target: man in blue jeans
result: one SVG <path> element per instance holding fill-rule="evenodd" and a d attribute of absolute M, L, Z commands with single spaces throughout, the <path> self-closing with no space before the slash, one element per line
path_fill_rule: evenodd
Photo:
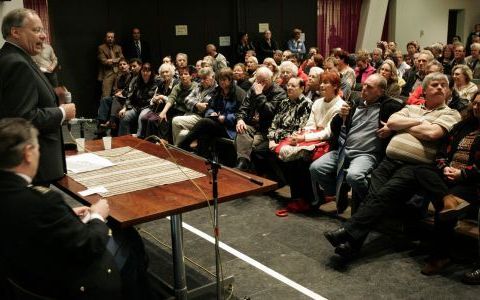
<path fill-rule="evenodd" d="M 368 191 L 368 185 L 367 176 L 377 164 L 385 151 L 385 147 L 392 133 L 385 125 L 390 115 L 401 109 L 403 105 L 398 101 L 389 97 L 384 94 L 387 82 L 380 74 L 373 74 L 364 81 L 362 92 L 362 97 L 359 102 L 351 105 L 345 104 L 338 115 L 334 117 L 330 125 L 333 133 L 329 141 L 332 150 L 309 165 L 315 199 L 312 205 L 316 206 L 324 201 L 321 197 L 335 195 L 337 168 L 339 164 L 339 152 L 344 150 L 345 159 L 342 168 L 348 166 L 346 180 L 351 187 L 355 199 L 361 201 L 366 195 Z M 354 211 L 359 203 L 355 203 Z M 322 196 L 320 189 L 324 191 Z"/>

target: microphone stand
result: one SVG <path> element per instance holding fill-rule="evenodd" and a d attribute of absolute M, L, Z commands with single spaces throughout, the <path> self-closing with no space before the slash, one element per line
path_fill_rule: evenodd
<path fill-rule="evenodd" d="M 263 182 L 226 166 L 222 166 L 218 161 L 218 154 L 213 145 L 212 154 L 212 159 L 207 159 L 203 157 L 199 156 L 180 148 L 164 142 L 156 136 L 152 136 L 151 138 L 161 143 L 166 147 L 173 149 L 185 154 L 199 158 L 205 161 L 206 165 L 210 166 L 209 171 L 212 177 L 212 193 L 214 204 L 214 213 L 213 222 L 215 242 L 215 251 L 216 273 L 216 280 L 217 300 L 221 299 L 222 292 L 222 288 L 220 272 L 221 268 L 220 259 L 219 236 L 219 232 L 218 203 L 218 172 L 220 168 L 224 168 L 258 185 L 262 186 Z"/>
<path fill-rule="evenodd" d="M 212 151 L 212 159 L 207 159 L 205 163 L 210 166 L 209 170 L 211 174 L 212 178 L 212 192 L 214 203 L 214 215 L 213 222 L 215 242 L 215 251 L 216 273 L 216 280 L 217 300 L 221 300 L 222 289 L 220 270 L 221 267 L 220 262 L 219 234 L 219 225 L 218 210 L 218 170 L 222 167 L 218 162 L 218 156 L 214 148 Z"/>

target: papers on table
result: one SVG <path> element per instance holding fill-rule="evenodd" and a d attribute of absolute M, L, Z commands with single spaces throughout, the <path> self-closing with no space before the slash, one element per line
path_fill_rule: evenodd
<path fill-rule="evenodd" d="M 78 155 L 70 156 L 66 157 L 67 169 L 68 171 L 74 173 L 81 173 L 105 168 L 115 165 L 111 161 L 107 159 L 91 153 L 87 153 Z"/>
<path fill-rule="evenodd" d="M 108 191 L 105 187 L 101 186 L 96 186 L 98 187 L 93 187 L 83 191 L 77 192 L 82 196 L 87 196 L 95 194 L 99 194 L 108 192 Z"/>

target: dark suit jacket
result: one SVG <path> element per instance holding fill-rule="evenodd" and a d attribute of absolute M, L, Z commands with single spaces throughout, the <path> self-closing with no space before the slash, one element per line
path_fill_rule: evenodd
<path fill-rule="evenodd" d="M 270 45 L 268 44 L 266 40 L 262 38 L 258 43 L 258 47 L 257 54 L 259 58 L 259 63 L 263 62 L 264 59 L 268 57 L 273 57 L 274 51 L 279 49 L 277 41 L 271 40 Z"/>
<path fill-rule="evenodd" d="M 63 147 L 63 142 L 60 123 L 62 119 L 62 115 L 61 110 L 57 107 L 58 101 L 57 97 L 51 85 L 48 80 L 26 52 L 14 45 L 6 42 L 0 51 L 0 118 L 11 117 L 21 117 L 31 121 L 40 133 L 39 137 L 40 151 L 41 155 L 39 169 L 35 181 L 38 182 L 50 182 L 63 176 L 66 171 Z"/>
<path fill-rule="evenodd" d="M 138 57 L 135 46 L 134 42 L 131 38 L 123 45 L 123 49 L 125 57 L 129 60 L 133 58 L 140 58 L 144 63 L 146 62 L 150 62 L 151 64 L 151 55 L 150 48 L 149 43 L 143 40 L 140 40 L 141 46 L 141 55 L 142 56 Z"/>
<path fill-rule="evenodd" d="M 109 239 L 109 230 L 105 223 L 97 219 L 93 219 L 86 224 L 82 223 L 72 210 L 63 200 L 59 193 L 43 187 L 27 186 L 27 181 L 12 172 L 0 171 L 0 192 L 2 196 L 0 201 L 2 208 L 0 212 L 0 234 L 2 238 L 2 243 L 0 247 L 0 265 L 8 277 L 29 290 L 39 294 L 60 299 L 121 299 L 120 284 L 120 275 L 111 255 L 106 249 L 106 245 Z"/>

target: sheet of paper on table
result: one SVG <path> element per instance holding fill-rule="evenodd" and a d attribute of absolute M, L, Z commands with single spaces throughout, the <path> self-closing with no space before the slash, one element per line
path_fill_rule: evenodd
<path fill-rule="evenodd" d="M 67 169 L 68 171 L 74 173 L 81 173 L 105 168 L 115 165 L 111 161 L 107 159 L 91 153 L 87 153 L 78 155 L 70 156 L 66 157 Z"/>

